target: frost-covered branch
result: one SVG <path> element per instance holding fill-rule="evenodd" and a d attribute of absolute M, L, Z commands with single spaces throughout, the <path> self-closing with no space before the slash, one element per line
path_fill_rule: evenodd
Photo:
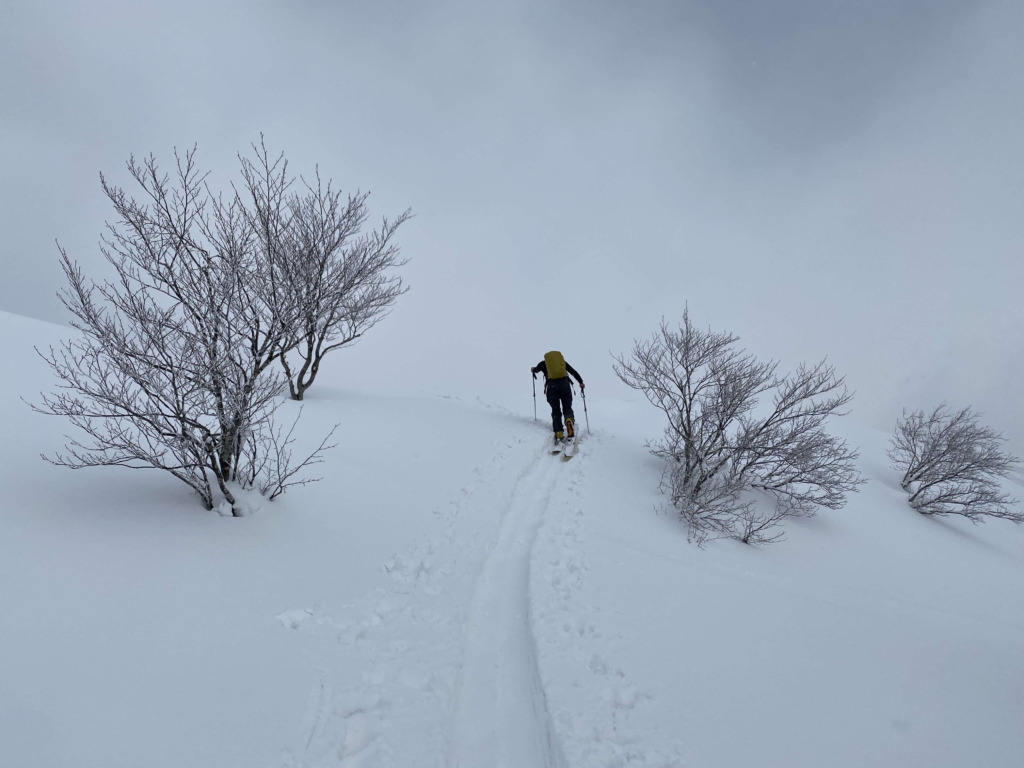
<path fill-rule="evenodd" d="M 301 400 L 314 381 L 327 354 L 355 342 L 386 317 L 395 301 L 408 290 L 394 270 L 406 264 L 394 239 L 398 228 L 412 216 L 408 209 L 393 220 L 384 219 L 378 229 L 362 232 L 369 215 L 367 201 L 369 194 L 360 192 L 345 196 L 317 173 L 312 181 L 302 180 L 302 191 L 290 192 L 293 182 L 281 157 L 273 161 L 262 144 L 254 147 L 255 160 L 241 158 L 244 187 L 252 220 L 251 228 L 258 232 L 268 274 L 263 284 L 271 291 L 263 303 L 275 307 L 287 338 L 279 355 L 292 399 Z"/>
<path fill-rule="evenodd" d="M 636 343 L 629 357 L 615 357 L 615 372 L 625 384 L 640 391 L 667 417 L 663 438 L 650 444 L 653 453 L 669 462 L 661 484 L 673 506 L 681 512 L 698 541 L 711 536 L 730 536 L 749 543 L 774 541 L 781 535 L 771 530 L 785 517 L 812 515 L 817 507 L 840 508 L 863 481 L 855 467 L 857 452 L 823 429 L 828 418 L 840 414 L 851 399 L 843 380 L 825 360 L 811 367 L 802 366 L 788 376 L 779 376 L 775 361 L 758 361 L 753 355 L 735 348 L 736 336 L 696 328 L 686 310 L 679 328 L 671 328 L 665 321 L 651 338 Z M 752 495 L 752 490 L 771 494 L 776 501 L 769 511 Z M 766 411 L 760 407 L 761 396 L 771 392 L 773 406 Z"/>
<path fill-rule="evenodd" d="M 921 410 L 902 413 L 890 442 L 889 458 L 893 467 L 902 472 L 901 486 L 907 492 L 910 505 L 921 514 L 930 515 L 958 514 L 980 523 L 985 516 L 1007 519 L 1017 523 L 1024 522 L 1024 514 L 1013 506 L 1018 502 L 1000 489 L 999 478 L 1006 477 L 1019 462 L 1018 458 L 1004 451 L 1002 435 L 979 423 L 980 417 L 969 407 L 954 411 L 944 402 L 929 414 Z"/>

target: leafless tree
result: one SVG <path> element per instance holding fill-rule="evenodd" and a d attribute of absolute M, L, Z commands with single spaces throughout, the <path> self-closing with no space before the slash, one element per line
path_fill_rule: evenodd
<path fill-rule="evenodd" d="M 160 171 L 154 157 L 128 163 L 128 169 L 141 190 L 141 202 L 101 177 L 102 187 L 118 215 L 100 245 L 117 278 L 99 283 L 88 280 L 62 247 L 60 251 L 68 286 L 60 295 L 81 335 L 41 353 L 61 382 L 53 395 L 44 395 L 37 411 L 66 417 L 88 437 L 85 442 L 70 438 L 65 452 L 47 460 L 73 468 L 107 465 L 164 469 L 193 488 L 208 509 L 214 506 L 213 483 L 237 513 L 233 483 L 242 489 L 256 487 L 271 499 L 296 483 L 299 470 L 319 461 L 330 435 L 307 457 L 292 463 L 293 436 L 274 425 L 273 414 L 284 388 L 281 376 L 270 366 L 285 349 L 290 319 L 288 303 L 268 301 L 267 234 L 254 228 L 238 194 L 226 200 L 212 196 L 205 184 L 206 175 L 197 169 L 194 148 L 178 158 L 174 179 Z"/>
<path fill-rule="evenodd" d="M 629 358 L 617 356 L 614 368 L 621 381 L 640 391 L 665 414 L 668 422 L 662 438 L 649 444 L 654 454 L 669 461 L 661 483 L 671 502 L 689 524 L 692 536 L 701 542 L 724 535 L 750 544 L 776 541 L 782 534 L 774 529 L 785 517 L 813 515 L 817 507 L 840 509 L 862 481 L 854 465 L 858 453 L 823 429 L 827 417 L 838 415 L 851 398 L 841 377 L 824 361 L 810 367 L 801 365 L 794 373 L 780 377 L 776 361 L 764 362 L 736 347 L 737 336 L 696 328 L 685 310 L 680 327 L 672 329 L 664 320 L 654 336 L 636 343 Z M 770 507 L 760 503 L 759 495 L 767 493 L 775 499 Z M 771 407 L 761 406 L 761 398 L 771 393 Z"/>
<path fill-rule="evenodd" d="M 1024 522 L 1024 513 L 1012 507 L 1017 502 L 1000 489 L 998 479 L 1006 476 L 1020 461 L 1003 450 L 1004 437 L 979 423 L 980 416 L 969 407 L 954 411 L 944 402 L 928 414 L 921 410 L 903 414 L 897 423 L 888 454 L 893 467 L 902 472 L 901 486 L 908 494 L 910 506 L 923 515 L 962 515 L 976 523 L 986 516 L 1010 520 L 1016 523 Z"/>
<path fill-rule="evenodd" d="M 353 343 L 386 317 L 396 300 L 408 290 L 394 270 L 406 263 L 393 239 L 397 229 L 412 216 L 408 209 L 393 220 L 384 219 L 379 229 L 361 232 L 369 216 L 366 192 L 345 196 L 317 173 L 311 182 L 302 180 L 302 192 L 289 192 L 292 182 L 282 155 L 273 161 L 262 143 L 254 147 L 256 160 L 241 158 L 247 202 L 242 208 L 250 213 L 252 230 L 259 233 L 270 279 L 261 283 L 274 292 L 263 303 L 277 308 L 288 337 L 280 356 L 292 399 L 302 400 L 307 389 L 313 384 L 326 354 Z"/>

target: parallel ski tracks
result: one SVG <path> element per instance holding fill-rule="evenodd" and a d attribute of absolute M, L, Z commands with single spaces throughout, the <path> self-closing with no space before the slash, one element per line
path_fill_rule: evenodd
<path fill-rule="evenodd" d="M 564 768 L 565 762 L 553 731 L 537 660 L 536 642 L 531 623 L 529 583 L 531 552 L 560 474 L 565 470 L 563 462 L 545 452 L 529 465 L 517 481 L 508 501 L 496 542 L 482 569 L 467 617 L 462 680 L 448 762 L 450 768 Z"/>

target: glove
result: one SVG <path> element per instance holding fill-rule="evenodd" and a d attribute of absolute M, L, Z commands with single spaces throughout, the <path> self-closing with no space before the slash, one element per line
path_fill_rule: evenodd
<path fill-rule="evenodd" d="M 585 390 L 585 384 L 582 382 L 580 382 L 580 388 L 581 392 Z"/>

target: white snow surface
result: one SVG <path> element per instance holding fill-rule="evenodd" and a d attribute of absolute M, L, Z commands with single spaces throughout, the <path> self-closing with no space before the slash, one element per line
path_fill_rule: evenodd
<path fill-rule="evenodd" d="M 571 462 L 550 454 L 546 407 L 534 421 L 532 403 L 493 402 L 454 388 L 450 398 L 411 392 L 381 394 L 318 383 L 303 408 L 300 437 L 311 446 L 336 421 L 340 443 L 317 469 L 324 479 L 231 519 L 203 509 L 184 485 L 163 474 L 111 468 L 71 471 L 46 464 L 38 454 L 61 448 L 68 424 L 34 413 L 25 405 L 54 384 L 32 347 L 54 344 L 68 329 L 1 313 L 3 424 L 0 524 L 0 765 L 4 768 L 224 768 L 447 767 L 851 768 L 864 766 L 1017 768 L 1024 760 L 1024 529 L 999 520 L 976 526 L 959 519 L 925 519 L 910 511 L 884 456 L 888 435 L 849 417 L 835 425 L 861 451 L 860 468 L 869 481 L 843 510 L 788 524 L 786 541 L 758 549 L 723 540 L 698 549 L 658 494 L 659 463 L 642 445 L 658 431 L 649 407 L 618 392 L 588 394 L 589 430 Z"/>

